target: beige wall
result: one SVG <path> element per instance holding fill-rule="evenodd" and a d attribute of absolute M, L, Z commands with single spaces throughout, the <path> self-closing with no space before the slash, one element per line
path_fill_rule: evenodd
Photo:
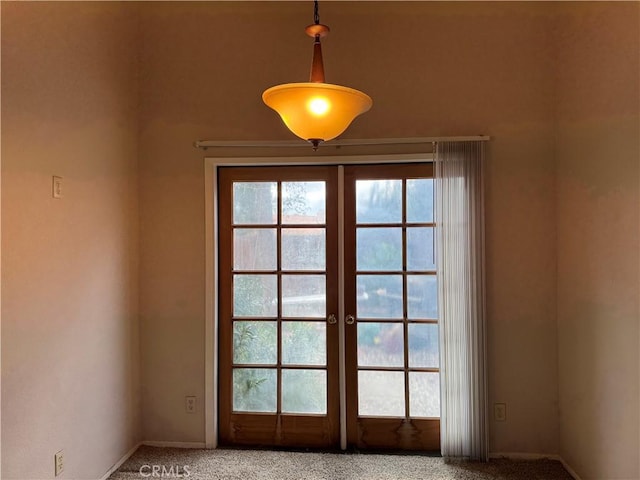
<path fill-rule="evenodd" d="M 640 319 L 639 293 L 640 201 L 640 97 L 639 93 L 640 73 L 640 3 L 581 5 L 578 11 L 566 4 L 559 12 L 558 59 L 558 129 L 557 142 L 558 176 L 558 307 L 561 454 L 584 480 L 639 479 L 640 475 L 639 327 Z"/>
<path fill-rule="evenodd" d="M 324 45 L 327 81 L 358 87 L 373 96 L 374 108 L 355 122 L 345 136 L 353 138 L 397 137 L 431 135 L 488 134 L 492 136 L 487 171 L 487 231 L 490 400 L 508 403 L 508 422 L 491 425 L 491 449 L 500 452 L 558 452 L 557 402 L 555 170 L 553 120 L 553 70 L 550 39 L 551 27 L 544 4 L 477 4 L 325 2 L 321 5 L 321 17 L 333 30 Z M 263 105 L 259 95 L 268 86 L 290 81 L 304 81 L 308 73 L 312 45 L 302 30 L 311 20 L 310 2 L 182 3 L 145 4 L 141 22 L 141 83 L 140 190 L 141 227 L 140 304 L 142 328 L 143 428 L 145 440 L 204 442 L 203 412 L 193 415 L 184 414 L 184 395 L 197 395 L 201 402 L 204 391 L 204 200 L 203 153 L 190 146 L 195 139 L 292 139 L 273 112 Z"/>
<path fill-rule="evenodd" d="M 136 8 L 115 3 L 36 3 L 2 2 L 2 433 L 2 478 L 37 479 L 53 478 L 54 453 L 63 448 L 65 459 L 64 478 L 100 478 L 126 452 L 140 440 L 139 363 L 137 264 L 138 254 L 137 149 Z M 64 199 L 52 199 L 52 175 L 64 176 Z"/>
<path fill-rule="evenodd" d="M 301 29 L 310 21 L 309 2 L 89 3 L 2 3 L 2 476 L 51 478 L 53 452 L 65 448 L 67 478 L 97 478 L 138 440 L 204 442 L 204 153 L 191 147 L 194 140 L 292 139 L 278 119 L 260 100 L 260 91 L 277 83 L 306 80 L 312 45 Z M 638 4 L 556 5 L 547 3 L 323 2 L 320 15 L 333 29 L 324 46 L 327 80 L 360 88 L 374 97 L 374 109 L 354 122 L 345 138 L 491 134 L 487 163 L 487 267 L 490 403 L 507 402 L 507 422 L 489 424 L 492 452 L 562 453 L 584 478 L 638 478 L 638 302 L 639 286 L 638 57 Z M 65 199 L 51 200 L 51 175 L 64 176 Z M 184 413 L 184 395 L 198 396 L 197 415 Z"/>

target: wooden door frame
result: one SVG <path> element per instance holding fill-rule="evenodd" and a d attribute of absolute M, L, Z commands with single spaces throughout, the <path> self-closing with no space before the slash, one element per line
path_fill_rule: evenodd
<path fill-rule="evenodd" d="M 204 157 L 205 224 L 205 344 L 204 413 L 205 447 L 209 449 L 218 448 L 218 370 L 219 366 L 216 348 L 218 341 L 218 221 L 218 168 L 226 166 L 281 166 L 326 165 L 389 164 L 431 162 L 434 157 L 432 152 L 391 155 L 346 155 L 318 156 L 312 153 L 305 157 L 267 156 L 245 157 Z M 346 383 L 344 367 L 344 348 L 340 345 L 340 446 L 343 450 L 347 448 L 346 427 Z M 344 339 L 344 301 L 343 292 L 339 292 L 339 304 L 341 339 Z M 339 241 L 344 232 L 344 216 L 342 211 L 343 205 L 339 204 L 338 221 Z M 339 274 L 344 273 L 344 259 L 340 254 L 339 259 Z M 341 175 L 339 181 L 339 190 L 343 188 Z"/>

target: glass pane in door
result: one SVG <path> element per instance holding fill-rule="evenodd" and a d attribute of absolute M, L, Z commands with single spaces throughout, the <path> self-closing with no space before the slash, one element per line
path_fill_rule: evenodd
<path fill-rule="evenodd" d="M 282 316 L 289 318 L 295 317 L 310 318 L 322 318 L 326 317 L 326 279 L 325 275 L 287 275 L 283 274 L 281 277 L 282 291 Z"/>
<path fill-rule="evenodd" d="M 282 238 L 282 269 L 289 271 L 311 271 L 324 270 L 326 265 L 326 241 L 324 228 L 283 228 L 281 232 Z"/>
<path fill-rule="evenodd" d="M 435 271 L 435 258 L 434 231 L 434 227 L 407 227 L 406 231 L 407 245 L 407 271 Z"/>
<path fill-rule="evenodd" d="M 238 228 L 234 230 L 234 270 L 239 271 L 245 270 L 250 271 L 272 271 L 276 269 L 277 263 L 277 254 L 276 229 L 270 228 Z"/>
<path fill-rule="evenodd" d="M 357 267 L 358 271 L 399 271 L 402 267 L 402 228 L 388 228 L 358 228 L 356 235 Z"/>
<path fill-rule="evenodd" d="M 282 411 L 286 413 L 317 414 L 325 414 L 327 411 L 327 384 L 326 371 L 322 370 L 288 369 L 282 370 Z"/>
<path fill-rule="evenodd" d="M 379 224 L 398 223 L 402 221 L 402 180 L 384 180 L 358 180 L 356 184 L 356 220 L 358 224 Z"/>
<path fill-rule="evenodd" d="M 277 316 L 277 276 L 264 274 L 235 274 L 233 277 L 233 312 L 235 317 L 267 317 L 271 318 Z"/>
<path fill-rule="evenodd" d="M 405 417 L 404 375 L 403 372 L 391 371 L 358 371 L 358 410 L 360 415 L 367 416 L 388 416 Z"/>
<path fill-rule="evenodd" d="M 271 225 L 276 223 L 277 201 L 277 184 L 274 182 L 235 182 L 233 186 L 233 224 L 238 225 L 254 224 L 257 225 Z"/>
<path fill-rule="evenodd" d="M 432 178 L 424 178 L 420 179 L 406 179 L 406 220 L 410 223 L 432 223 L 434 220 L 434 186 Z"/>
<path fill-rule="evenodd" d="M 421 417 L 436 418 L 440 417 L 440 378 L 439 373 L 433 372 L 409 372 L 409 384 L 411 412 L 411 417 Z"/>
<path fill-rule="evenodd" d="M 325 182 L 315 181 L 298 181 L 294 182 L 282 182 L 282 224 L 324 224 L 326 217 L 326 187 Z"/>
<path fill-rule="evenodd" d="M 246 368 L 235 368 L 233 371 L 233 410 L 243 412 L 275 412 L 277 403 L 276 390 L 276 371 L 272 369 Z"/>
<path fill-rule="evenodd" d="M 326 325 L 324 322 L 292 321 L 286 321 L 282 323 L 282 363 L 288 365 L 317 365 L 322 366 L 326 365 Z"/>
<path fill-rule="evenodd" d="M 395 322 L 393 323 L 361 322 L 357 325 L 358 361 L 358 366 L 375 367 L 402 367 L 404 364 L 404 339 L 403 324 Z"/>
<path fill-rule="evenodd" d="M 233 323 L 233 362 L 239 364 L 259 364 L 272 365 L 277 363 L 277 327 L 276 322 L 270 321 L 237 321 Z"/>
<path fill-rule="evenodd" d="M 358 274 L 356 279 L 357 291 L 357 305 L 356 310 L 358 319 L 399 319 L 403 318 L 403 284 L 401 275 L 364 275 Z"/>
<path fill-rule="evenodd" d="M 439 349 L 438 324 L 430 324 L 412 323 L 408 325 L 408 340 L 409 362 L 409 367 L 439 368 Z"/>

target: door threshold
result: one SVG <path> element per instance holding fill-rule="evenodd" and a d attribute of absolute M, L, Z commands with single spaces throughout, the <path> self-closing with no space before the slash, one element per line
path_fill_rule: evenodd
<path fill-rule="evenodd" d="M 406 450 L 398 449 L 361 449 L 353 447 L 344 450 L 337 448 L 323 448 L 301 447 L 279 446 L 249 445 L 219 445 L 216 449 L 223 450 L 269 451 L 280 452 L 311 453 L 336 454 L 353 455 L 387 455 L 412 456 L 441 457 L 441 453 L 437 451 Z"/>

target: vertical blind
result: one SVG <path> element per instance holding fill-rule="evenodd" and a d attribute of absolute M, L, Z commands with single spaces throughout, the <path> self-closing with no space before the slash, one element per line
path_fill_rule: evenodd
<path fill-rule="evenodd" d="M 441 372 L 441 454 L 446 458 L 488 460 L 485 300 L 484 269 L 484 204 L 483 181 L 484 142 L 438 142 L 436 147 L 435 172 L 437 265 L 440 326 Z"/>

